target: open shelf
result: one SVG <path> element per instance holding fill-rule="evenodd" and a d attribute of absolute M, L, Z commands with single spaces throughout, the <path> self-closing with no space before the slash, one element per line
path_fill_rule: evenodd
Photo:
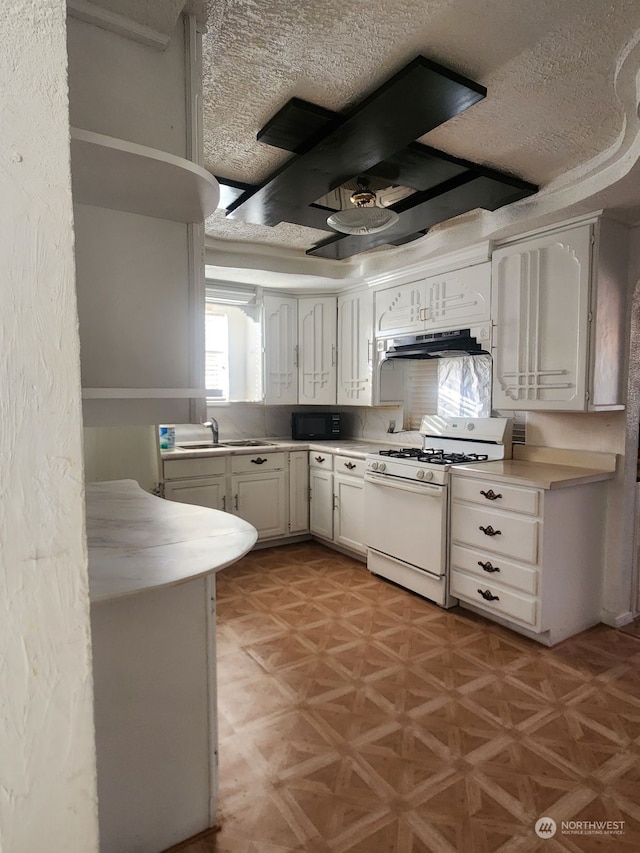
<path fill-rule="evenodd" d="M 219 185 L 215 178 L 202 167 L 183 158 L 141 145 L 82 129 L 71 128 L 71 162 L 74 199 L 77 203 L 117 210 L 185 223 L 200 223 L 216 209 L 219 199 Z"/>

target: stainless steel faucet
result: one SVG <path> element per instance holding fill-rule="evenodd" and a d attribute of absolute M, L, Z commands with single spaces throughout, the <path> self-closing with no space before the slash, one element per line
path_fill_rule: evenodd
<path fill-rule="evenodd" d="M 215 418 L 211 418 L 210 421 L 204 423 L 203 426 L 211 428 L 212 434 L 212 438 L 213 444 L 219 444 L 219 428 L 217 420 Z"/>

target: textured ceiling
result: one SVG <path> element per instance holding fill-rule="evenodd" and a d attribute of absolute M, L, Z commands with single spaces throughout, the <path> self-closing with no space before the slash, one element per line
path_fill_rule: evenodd
<path fill-rule="evenodd" d="M 393 0 L 375 0 L 364 5 L 335 0 L 294 3 L 289 0 L 216 0 L 210 3 L 209 30 L 203 41 L 205 166 L 219 176 L 249 183 L 259 183 L 292 155 L 257 142 L 256 133 L 293 95 L 332 110 L 343 110 L 357 102 L 420 53 L 488 87 L 486 99 L 420 140 L 446 152 L 514 174 L 542 187 L 614 145 L 623 130 L 626 115 L 613 90 L 618 60 L 634 32 L 640 29 L 639 0 L 537 0 Z M 283 223 L 275 228 L 231 221 L 218 212 L 206 221 L 207 234 L 217 238 L 305 249 L 328 233 Z"/>

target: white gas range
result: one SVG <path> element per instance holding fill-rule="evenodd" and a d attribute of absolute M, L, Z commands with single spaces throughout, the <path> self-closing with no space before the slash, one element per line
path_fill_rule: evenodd
<path fill-rule="evenodd" d="M 505 418 L 470 418 L 425 416 L 420 427 L 423 443 L 421 448 L 395 448 L 367 455 L 364 487 L 367 563 L 368 569 L 447 608 L 457 603 L 448 593 L 449 471 L 457 464 L 497 460 L 511 457 L 512 422 Z"/>

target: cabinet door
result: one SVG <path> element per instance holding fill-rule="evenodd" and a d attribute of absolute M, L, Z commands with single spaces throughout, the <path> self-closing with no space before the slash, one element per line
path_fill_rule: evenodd
<path fill-rule="evenodd" d="M 336 297 L 306 298 L 298 299 L 298 350 L 299 354 L 298 395 L 298 403 L 333 405 L 336 401 Z"/>
<path fill-rule="evenodd" d="M 298 401 L 298 371 L 296 355 L 297 351 L 297 299 L 282 297 L 266 294 L 263 301 L 264 321 L 264 398 L 266 404 L 284 404 L 295 405 Z"/>
<path fill-rule="evenodd" d="M 321 469 L 311 467 L 310 472 L 310 531 L 327 539 L 333 539 L 333 473 Z"/>
<path fill-rule="evenodd" d="M 230 478 L 231 488 L 231 511 L 253 525 L 258 530 L 258 539 L 265 539 L 284 535 L 287 529 L 285 491 L 285 477 L 284 470 L 261 475 L 235 475 Z"/>
<path fill-rule="evenodd" d="M 338 343 L 337 404 L 342 405 L 371 405 L 372 399 L 373 320 L 373 298 L 371 292 L 367 291 L 347 295 L 338 298 Z"/>
<path fill-rule="evenodd" d="M 216 479 L 202 480 L 173 481 L 164 485 L 164 497 L 169 500 L 226 511 L 226 478 L 221 477 Z"/>
<path fill-rule="evenodd" d="M 423 331 L 425 326 L 424 318 L 425 298 L 425 283 L 421 281 L 375 292 L 375 333 L 378 337 L 396 334 L 418 332 Z"/>
<path fill-rule="evenodd" d="M 354 476 L 336 476 L 334 480 L 335 497 L 334 534 L 335 542 L 361 553 L 365 553 L 364 536 L 364 484 L 362 479 Z"/>
<path fill-rule="evenodd" d="M 309 527 L 309 468 L 307 451 L 294 451 L 289 453 L 289 533 L 296 533 L 308 531 Z"/>
<path fill-rule="evenodd" d="M 493 253 L 493 281 L 492 312 L 495 325 L 493 352 L 494 378 L 493 407 L 499 409 L 536 410 L 584 410 L 586 406 L 591 258 L 591 226 L 585 225 L 503 248 Z"/>
<path fill-rule="evenodd" d="M 460 328 L 490 322 L 491 316 L 490 296 L 491 292 L 491 264 L 489 262 L 427 278 L 425 282 L 425 330 L 430 331 L 446 328 Z"/>

